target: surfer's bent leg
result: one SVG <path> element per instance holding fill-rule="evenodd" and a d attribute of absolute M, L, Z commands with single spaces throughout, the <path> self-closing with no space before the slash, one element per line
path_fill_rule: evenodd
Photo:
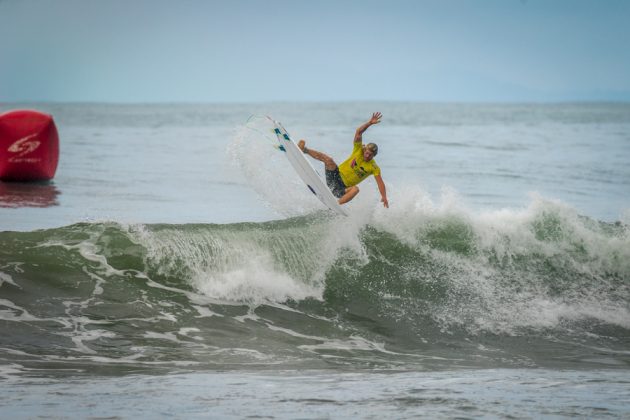
<path fill-rule="evenodd" d="M 351 187 L 350 187 L 345 190 L 345 194 L 341 197 L 339 198 L 338 203 L 340 204 L 344 204 L 350 201 L 359 193 L 359 189 L 358 186 L 353 186 Z"/>
<path fill-rule="evenodd" d="M 305 140 L 300 140 L 298 143 L 298 147 L 306 154 L 307 154 L 311 157 L 324 163 L 326 170 L 333 170 L 337 168 L 337 165 L 331 157 L 321 152 L 305 147 Z"/>

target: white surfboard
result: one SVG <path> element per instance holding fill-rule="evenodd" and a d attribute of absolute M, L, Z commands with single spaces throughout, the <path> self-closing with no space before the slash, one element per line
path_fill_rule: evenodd
<path fill-rule="evenodd" d="M 282 125 L 278 122 L 269 117 L 266 117 L 273 123 L 276 136 L 279 143 L 278 149 L 284 152 L 291 165 L 308 188 L 325 206 L 338 214 L 346 216 L 348 215 L 344 209 L 339 205 L 337 199 L 328 188 L 325 182 L 313 167 L 306 157 L 296 144 L 291 139 L 289 135 Z"/>

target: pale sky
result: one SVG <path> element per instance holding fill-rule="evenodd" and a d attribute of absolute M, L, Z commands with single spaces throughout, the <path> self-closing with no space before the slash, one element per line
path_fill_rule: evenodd
<path fill-rule="evenodd" d="M 352 101 L 356 100 L 513 102 L 548 101 L 630 101 L 630 0 L 439 0 L 431 1 L 309 0 L 0 0 L 0 102 L 48 101 L 129 102 L 249 102 L 272 101 Z"/>

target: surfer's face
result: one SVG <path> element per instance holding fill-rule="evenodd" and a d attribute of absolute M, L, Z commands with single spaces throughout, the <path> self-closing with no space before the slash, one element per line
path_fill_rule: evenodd
<path fill-rule="evenodd" d="M 368 144 L 363 146 L 363 155 L 364 161 L 368 162 L 369 161 L 374 158 L 374 157 L 378 152 L 378 147 L 376 144 L 372 143 L 368 143 Z"/>

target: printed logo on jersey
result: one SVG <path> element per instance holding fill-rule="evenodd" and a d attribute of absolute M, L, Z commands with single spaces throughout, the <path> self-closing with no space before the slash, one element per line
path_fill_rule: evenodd
<path fill-rule="evenodd" d="M 358 177 L 362 179 L 363 178 L 365 178 L 368 174 L 364 167 L 360 166 L 357 165 L 356 159 L 355 157 L 350 164 L 350 166 Z"/>

